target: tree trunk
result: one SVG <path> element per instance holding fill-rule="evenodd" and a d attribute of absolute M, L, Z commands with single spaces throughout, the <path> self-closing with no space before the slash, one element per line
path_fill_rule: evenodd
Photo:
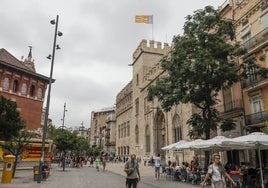
<path fill-rule="evenodd" d="M 13 167 L 12 176 L 13 179 L 15 177 L 15 173 L 18 159 L 18 155 L 16 152 L 15 157 L 15 159 Z"/>

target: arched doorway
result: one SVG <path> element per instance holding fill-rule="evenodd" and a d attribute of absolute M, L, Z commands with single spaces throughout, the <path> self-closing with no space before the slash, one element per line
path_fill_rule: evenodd
<path fill-rule="evenodd" d="M 146 145 L 145 150 L 146 153 L 150 153 L 151 149 L 150 140 L 151 136 L 150 138 L 150 132 L 149 125 L 146 125 L 145 132 L 145 147 Z"/>
<path fill-rule="evenodd" d="M 165 154 L 163 150 L 160 149 L 166 145 L 166 135 L 165 122 L 165 118 L 163 112 L 159 110 L 158 109 L 155 115 L 154 122 L 154 153 L 156 154 L 160 154 L 162 157 Z"/>

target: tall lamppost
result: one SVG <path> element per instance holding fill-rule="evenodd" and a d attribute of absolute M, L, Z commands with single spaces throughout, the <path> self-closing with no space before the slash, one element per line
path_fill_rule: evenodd
<path fill-rule="evenodd" d="M 65 126 L 64 122 L 65 124 L 65 114 L 67 111 L 66 107 L 66 103 L 64 103 L 63 119 L 62 117 L 61 121 L 62 119 L 62 124 L 61 128 L 63 129 Z"/>
<path fill-rule="evenodd" d="M 79 128 L 79 132 L 80 136 L 84 137 L 84 130 L 85 132 L 84 122 L 82 120 L 81 126 Z"/>
<path fill-rule="evenodd" d="M 42 150 L 39 166 L 38 176 L 37 183 L 40 183 L 42 179 L 42 168 L 44 164 L 45 158 L 45 144 L 47 129 L 49 111 L 50 101 L 51 86 L 53 81 L 52 77 L 53 73 L 54 62 L 55 52 L 56 49 L 60 49 L 59 45 L 56 45 L 57 36 L 61 36 L 63 35 L 62 32 L 58 31 L 58 23 L 59 17 L 57 14 L 56 18 L 56 22 L 55 20 L 51 20 L 50 23 L 53 25 L 55 25 L 55 29 L 54 40 L 53 45 L 52 56 L 50 55 L 46 58 L 51 59 L 51 64 L 49 81 L 49 85 L 48 90 L 46 107 L 44 124 L 43 128 L 42 143 Z"/>

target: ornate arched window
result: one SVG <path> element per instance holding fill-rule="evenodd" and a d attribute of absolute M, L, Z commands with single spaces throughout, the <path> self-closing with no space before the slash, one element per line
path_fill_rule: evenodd
<path fill-rule="evenodd" d="M 121 135 L 120 126 L 119 124 L 118 131 L 118 138 L 121 138 Z"/>
<path fill-rule="evenodd" d="M 127 147 L 127 155 L 129 155 L 130 154 L 129 147 L 128 145 Z"/>
<path fill-rule="evenodd" d="M 34 97 L 35 91 L 35 86 L 33 85 L 31 85 L 30 90 L 30 96 L 33 97 Z"/>
<path fill-rule="evenodd" d="M 139 142 L 139 130 L 138 125 L 136 125 L 135 130 L 135 139 L 137 145 Z"/>
<path fill-rule="evenodd" d="M 14 80 L 13 85 L 12 92 L 17 93 L 18 91 L 18 87 L 19 83 L 18 80 Z"/>
<path fill-rule="evenodd" d="M 146 141 L 145 145 L 146 143 L 145 147 L 146 146 L 145 150 L 147 151 L 145 152 L 150 152 L 150 134 L 149 125 L 146 125 L 145 132 L 145 143 Z"/>
<path fill-rule="evenodd" d="M 42 88 L 38 88 L 37 97 L 38 99 L 42 99 Z"/>
<path fill-rule="evenodd" d="M 127 131 L 126 128 L 127 130 L 126 124 L 125 122 L 123 126 L 124 134 L 123 132 L 125 138 L 127 136 L 126 133 L 127 135 Z"/>
<path fill-rule="evenodd" d="M 7 90 L 9 90 L 9 86 L 10 82 L 9 83 L 9 78 L 6 77 L 3 81 L 3 86 L 2 84 L 3 90 L 9 91 Z"/>
<path fill-rule="evenodd" d="M 27 93 L 27 84 L 25 83 L 23 83 L 21 89 L 21 93 L 22 95 L 26 95 Z"/>
<path fill-rule="evenodd" d="M 173 123 L 172 121 L 173 127 L 173 135 L 172 133 L 173 137 L 173 141 L 174 143 L 179 141 L 182 140 L 182 128 L 180 119 L 178 115 L 176 114 L 173 118 Z"/>
<path fill-rule="evenodd" d="M 123 132 L 123 123 L 121 126 L 121 138 L 123 138 L 124 137 Z"/>
<path fill-rule="evenodd" d="M 127 136 L 130 136 L 130 124 L 128 120 L 127 125 Z"/>

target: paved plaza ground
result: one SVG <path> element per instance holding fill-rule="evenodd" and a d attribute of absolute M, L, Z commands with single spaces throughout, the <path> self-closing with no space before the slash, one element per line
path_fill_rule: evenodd
<path fill-rule="evenodd" d="M 29 168 L 19 169 L 16 171 L 16 175 L 12 182 L 7 184 L 0 184 L 0 188 L 86 188 L 84 187 L 93 188 L 125 188 L 125 174 L 123 171 L 124 167 L 124 163 L 107 163 L 107 167 L 105 173 L 101 169 L 98 173 L 95 168 L 86 166 L 82 168 L 73 168 L 67 167 L 64 172 L 61 167 L 56 164 L 52 164 L 51 173 L 50 177 L 45 181 L 38 183 L 33 180 L 33 169 Z M 154 169 L 150 166 L 146 166 L 140 165 L 141 178 L 141 182 L 139 184 L 139 188 L 176 188 L 180 187 L 187 188 L 194 188 L 201 187 L 198 185 L 192 185 L 188 183 L 184 183 L 167 178 L 163 174 L 160 180 L 154 180 Z M 0 174 L 2 178 L 2 170 Z"/>

